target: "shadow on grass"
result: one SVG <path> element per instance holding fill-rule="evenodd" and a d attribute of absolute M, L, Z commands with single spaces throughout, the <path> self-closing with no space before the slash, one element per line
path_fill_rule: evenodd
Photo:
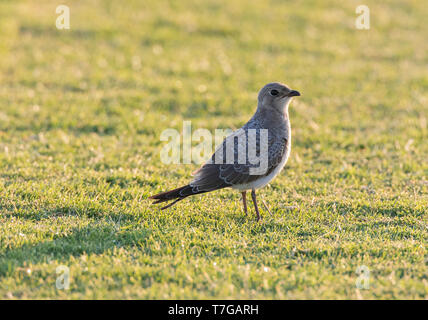
<path fill-rule="evenodd" d="M 19 132 L 47 132 L 60 129 L 67 131 L 67 133 L 76 135 L 77 136 L 91 134 L 95 133 L 101 136 L 109 136 L 116 135 L 125 129 L 113 124 L 79 124 L 75 125 L 74 123 L 59 124 L 47 121 L 43 123 L 30 123 L 23 125 L 16 125 L 12 127 L 5 129 L 10 129 Z"/>
<path fill-rule="evenodd" d="M 108 224 L 101 225 L 97 221 L 95 226 L 89 226 L 74 228 L 65 235 L 61 235 L 45 241 L 40 242 L 36 244 L 25 244 L 18 248 L 7 249 L 0 254 L 0 278 L 10 276 L 15 272 L 17 268 L 30 264 L 48 263 L 54 260 L 58 263 L 65 263 L 72 257 L 78 257 L 84 254 L 101 254 L 113 248 L 127 248 L 135 246 L 143 242 L 150 235 L 150 231 L 145 229 L 117 229 L 114 225 Z"/>
<path fill-rule="evenodd" d="M 345 203 L 335 202 L 329 202 L 324 205 L 327 209 L 337 212 L 342 215 L 351 214 L 358 216 L 371 216 L 378 215 L 388 217 L 401 217 L 409 215 L 416 217 L 423 217 L 425 214 L 425 208 L 415 208 L 409 205 L 400 204 L 389 201 L 385 203 L 378 202 L 372 205 L 360 204 L 350 205 Z"/>
<path fill-rule="evenodd" d="M 72 29 L 67 32 L 63 32 L 63 31 L 56 28 L 52 28 L 51 25 L 47 25 L 28 23 L 20 26 L 19 33 L 22 35 L 30 35 L 33 37 L 46 37 L 59 38 L 68 37 L 72 39 L 78 39 L 80 40 L 85 39 L 89 40 L 98 39 L 109 39 L 117 34 L 117 30 L 109 29 L 106 28 L 102 29 L 93 30 L 89 29 Z"/>

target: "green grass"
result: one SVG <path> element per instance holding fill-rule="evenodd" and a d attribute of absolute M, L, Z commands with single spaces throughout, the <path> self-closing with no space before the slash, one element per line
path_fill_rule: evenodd
<path fill-rule="evenodd" d="M 428 8 L 423 1 L 365 1 L 371 10 L 371 30 L 365 31 L 354 29 L 358 1 L 174 1 L 65 1 L 0 1 L 0 298 L 108 299 L 149 298 L 370 299 L 428 299 L 427 241 L 428 237 L 428 130 L 427 126 L 428 84 Z M 193 128 L 237 128 L 246 122 L 255 110 L 257 92 L 266 82 L 283 81 L 304 94 L 291 105 L 293 148 L 285 171 L 258 194 L 268 201 L 274 216 L 264 213 L 264 222 L 256 224 L 252 205 L 250 218 L 243 215 L 238 193 L 226 190 L 186 199 L 167 211 L 160 211 L 146 200 L 149 195 L 186 183 L 198 165 L 168 165 L 160 163 L 161 133 L 166 127 L 181 130 L 183 120 L 191 120 Z M 55 7 L 63 3 L 71 7 L 71 30 L 55 29 Z M 57 266 L 69 266 L 71 273 L 70 290 L 56 290 Z M 370 269 L 370 289 L 356 289 L 357 267 L 364 265 Z"/>

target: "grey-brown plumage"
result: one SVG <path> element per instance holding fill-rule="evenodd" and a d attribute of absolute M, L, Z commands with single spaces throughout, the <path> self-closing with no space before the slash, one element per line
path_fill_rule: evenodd
<path fill-rule="evenodd" d="M 291 143 L 291 132 L 288 114 L 288 107 L 292 97 L 301 95 L 298 91 L 292 90 L 282 83 L 269 83 L 259 91 L 257 110 L 251 119 L 240 129 L 236 131 L 226 138 L 207 163 L 202 166 L 195 174 L 193 181 L 188 185 L 149 197 L 156 200 L 155 204 L 172 200 L 176 200 L 161 209 L 165 209 L 188 196 L 212 191 L 228 187 L 241 191 L 243 198 L 244 210 L 247 214 L 246 197 L 246 191 L 251 190 L 258 221 L 260 217 L 256 199 L 255 190 L 264 186 L 278 174 L 285 164 L 289 156 Z M 248 155 L 250 148 L 255 148 L 255 153 L 260 160 L 257 164 Z M 254 173 L 261 163 L 267 163 L 265 170 Z M 265 132 L 267 135 L 267 149 L 263 146 Z M 228 157 L 229 151 L 233 154 L 232 162 Z M 247 154 L 242 154 L 244 149 Z M 253 133 L 253 139 L 250 138 Z"/>

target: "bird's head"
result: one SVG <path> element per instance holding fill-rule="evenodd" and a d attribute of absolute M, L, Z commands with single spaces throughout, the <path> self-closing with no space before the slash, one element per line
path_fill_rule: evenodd
<path fill-rule="evenodd" d="M 272 82 L 264 86 L 260 91 L 258 95 L 258 102 L 259 108 L 274 108 L 282 113 L 287 111 L 288 106 L 292 98 L 296 96 L 300 96 L 299 92 L 290 88 L 286 85 L 278 82 Z"/>

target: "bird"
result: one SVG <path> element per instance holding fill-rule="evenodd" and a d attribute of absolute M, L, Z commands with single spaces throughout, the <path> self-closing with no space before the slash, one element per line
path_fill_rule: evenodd
<path fill-rule="evenodd" d="M 243 126 L 226 137 L 223 142 L 215 151 L 211 158 L 200 167 L 194 174 L 194 179 L 188 184 L 175 189 L 157 194 L 149 197 L 156 204 L 173 201 L 160 209 L 163 210 L 190 196 L 230 187 L 242 193 L 243 212 L 248 216 L 247 201 L 247 192 L 250 191 L 256 214 L 256 221 L 260 221 L 261 217 L 257 201 L 256 190 L 265 186 L 280 173 L 289 158 L 291 147 L 291 129 L 288 108 L 293 97 L 301 96 L 300 92 L 292 89 L 285 84 L 278 82 L 272 82 L 267 84 L 259 91 L 256 111 L 249 121 Z M 261 201 L 269 213 L 271 213 L 265 202 Z M 252 153 L 252 158 L 248 155 Z"/>

